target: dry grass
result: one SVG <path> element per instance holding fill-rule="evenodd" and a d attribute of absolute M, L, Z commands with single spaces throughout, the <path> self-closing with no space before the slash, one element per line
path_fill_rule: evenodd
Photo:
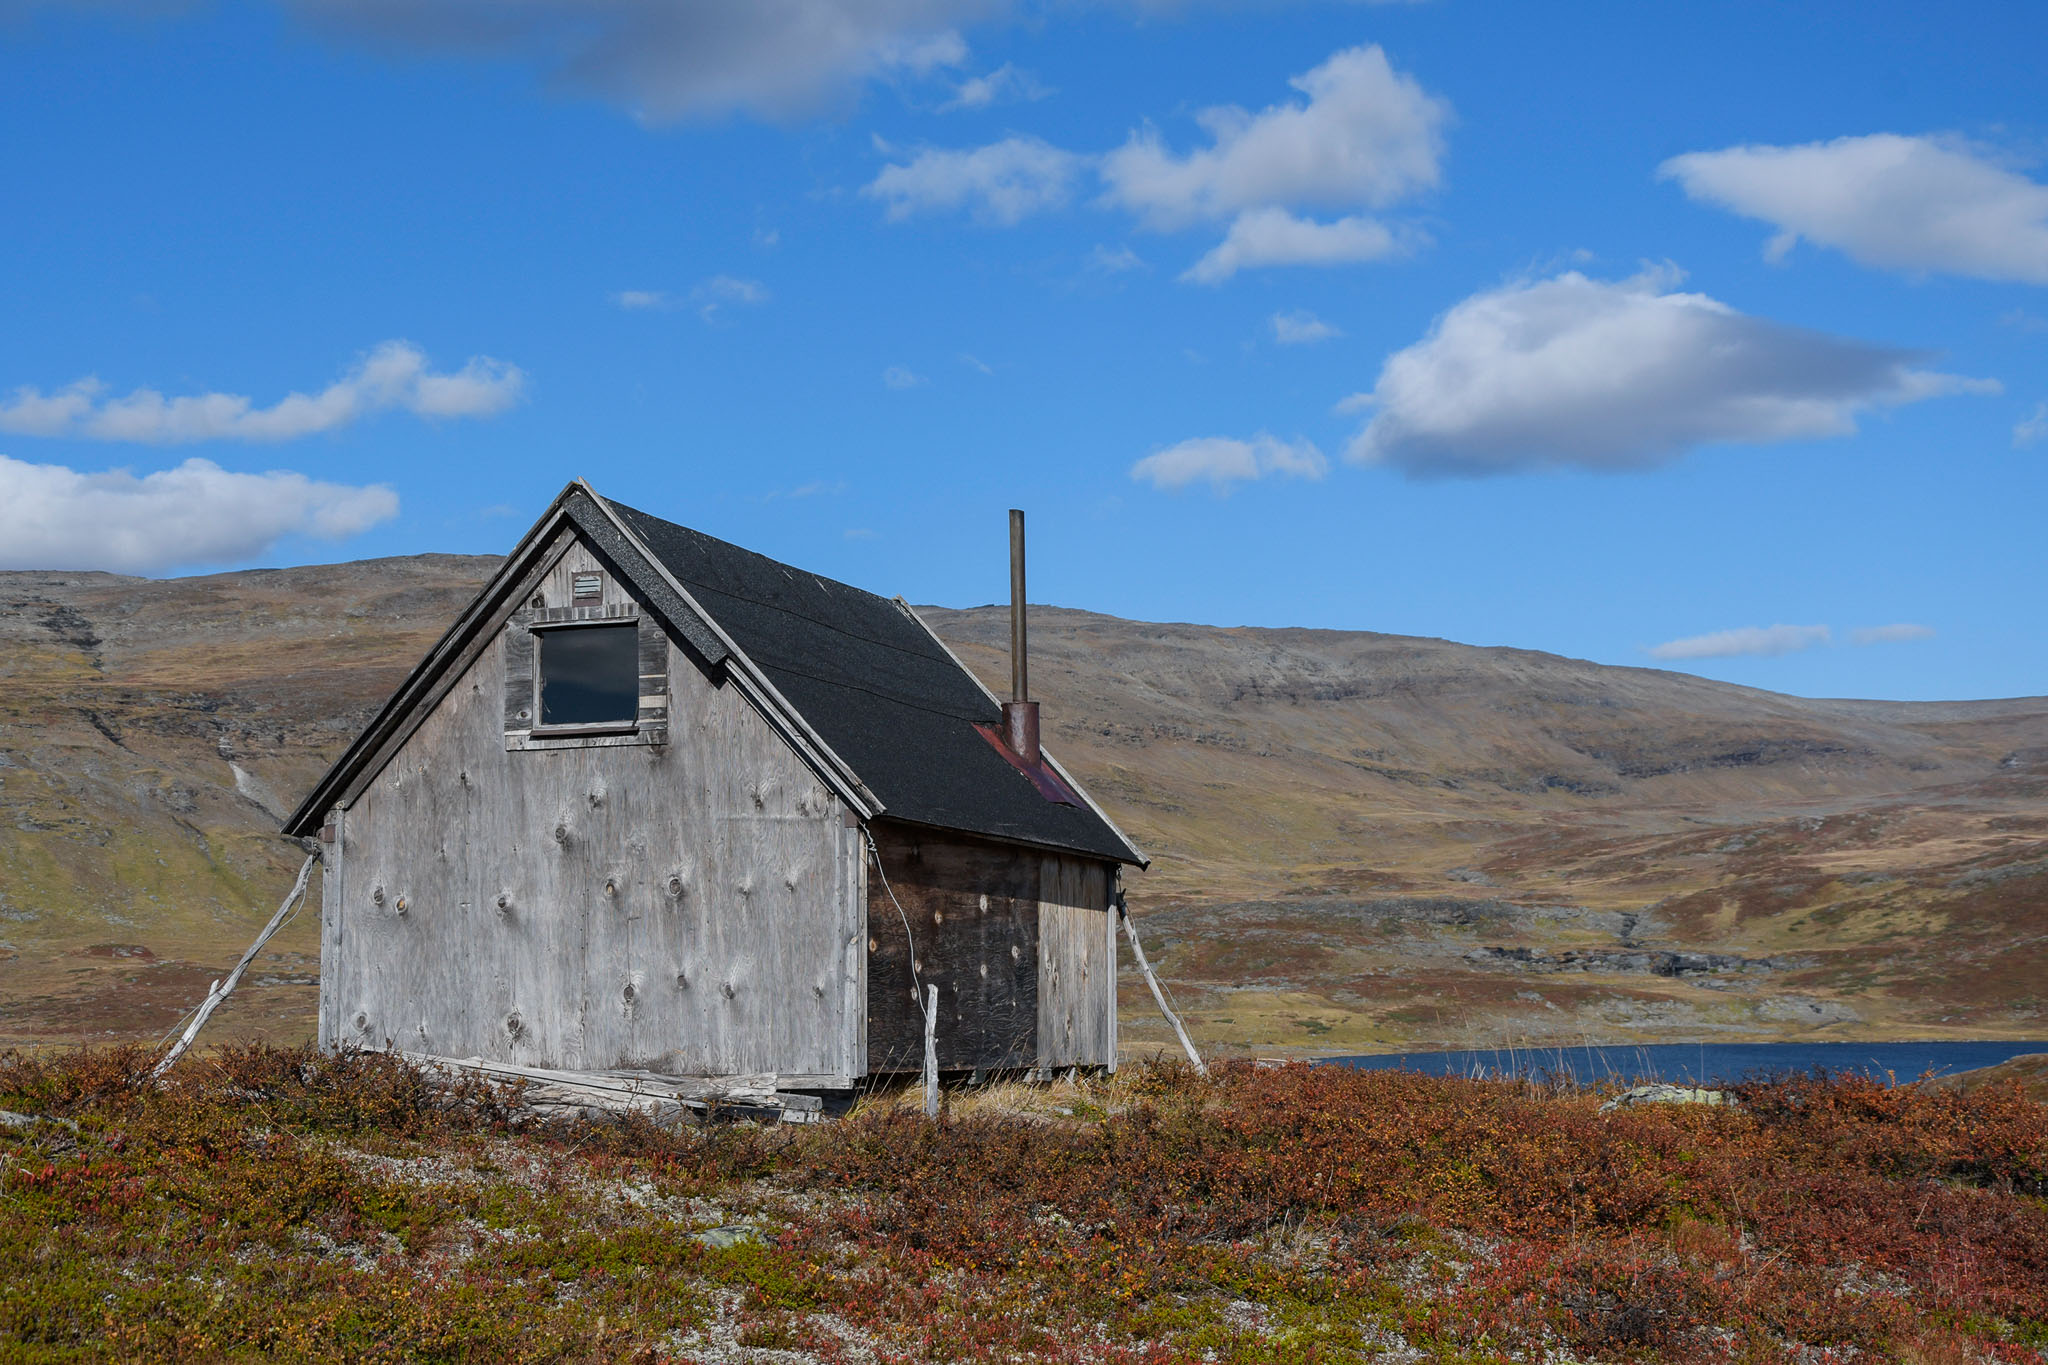
<path fill-rule="evenodd" d="M 955 1121 L 1016 1121 L 1064 1124 L 1095 1122 L 1126 1111 L 1144 1100 L 1151 1082 L 1146 1067 L 1126 1067 L 1113 1074 L 1085 1074 L 1064 1072 L 1046 1083 L 1014 1079 L 975 1085 L 955 1085 L 941 1090 L 942 1112 Z M 862 1097 L 853 1110 L 854 1117 L 868 1117 L 879 1113 L 922 1114 L 925 1097 L 921 1082 L 913 1081 Z"/>

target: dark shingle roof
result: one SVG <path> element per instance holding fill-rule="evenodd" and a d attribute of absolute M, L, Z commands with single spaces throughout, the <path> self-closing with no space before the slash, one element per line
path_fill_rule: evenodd
<path fill-rule="evenodd" d="M 1001 725 L 1000 708 L 908 611 L 892 600 L 791 566 L 612 501 L 611 508 L 885 806 L 884 816 L 1138 863 L 1140 856 L 1094 809 L 1051 802 L 974 727 Z"/>

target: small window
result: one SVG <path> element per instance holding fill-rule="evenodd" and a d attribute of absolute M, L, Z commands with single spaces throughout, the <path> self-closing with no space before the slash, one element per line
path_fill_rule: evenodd
<path fill-rule="evenodd" d="M 580 603 L 600 600 L 602 596 L 603 580 L 601 574 L 594 572 L 578 573 L 573 576 L 573 600 Z"/>
<path fill-rule="evenodd" d="M 638 627 L 629 623 L 555 629 L 537 632 L 540 724 L 544 727 L 634 723 L 639 712 Z"/>

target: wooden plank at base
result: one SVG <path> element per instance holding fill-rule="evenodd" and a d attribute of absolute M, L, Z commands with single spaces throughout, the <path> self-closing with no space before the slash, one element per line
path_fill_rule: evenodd
<path fill-rule="evenodd" d="M 640 1109 L 657 1110 L 667 1104 L 706 1112 L 711 1109 L 772 1110 L 789 1122 L 813 1122 L 823 1117 L 824 1101 L 817 1095 L 779 1091 L 773 1074 L 721 1077 L 675 1077 L 643 1072 L 575 1072 L 522 1066 L 477 1058 L 452 1058 L 393 1049 L 394 1053 L 417 1065 L 443 1071 L 466 1071 L 499 1079 L 528 1081 L 530 1100 L 546 1108 L 591 1107 L 615 1111 Z"/>

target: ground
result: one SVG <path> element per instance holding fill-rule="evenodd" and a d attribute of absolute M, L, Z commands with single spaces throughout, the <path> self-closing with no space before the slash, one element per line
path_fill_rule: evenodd
<path fill-rule="evenodd" d="M 667 1130 L 640 1119 L 532 1120 L 504 1089 L 445 1090 L 394 1058 L 241 1048 L 185 1060 L 161 1090 L 138 1082 L 147 1054 L 124 1048 L 0 1058 L 0 1360 L 440 1360 L 1249 1362 L 2048 1361 L 2048 1111 L 2007 1082 L 1960 1088 L 1794 1078 L 1743 1087 L 1730 1105 L 1604 1105 L 1605 1092 L 1322 1068 L 1230 1066 L 1208 1081 L 1173 1066 L 1131 1068 L 1111 1080 L 954 1092 L 936 1123 L 895 1097 L 873 1096 L 839 1123 L 786 1128 L 729 1121 Z"/>

